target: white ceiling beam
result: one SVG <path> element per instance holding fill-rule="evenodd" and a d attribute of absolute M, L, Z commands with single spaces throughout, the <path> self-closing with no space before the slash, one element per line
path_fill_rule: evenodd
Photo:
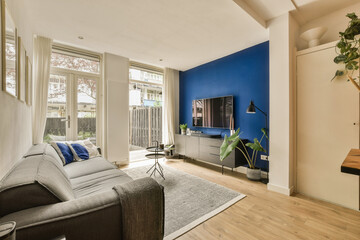
<path fill-rule="evenodd" d="M 262 26 L 265 28 L 267 28 L 267 25 L 265 20 L 255 11 L 243 0 L 233 0 L 234 2 L 246 12 L 255 20 Z"/>

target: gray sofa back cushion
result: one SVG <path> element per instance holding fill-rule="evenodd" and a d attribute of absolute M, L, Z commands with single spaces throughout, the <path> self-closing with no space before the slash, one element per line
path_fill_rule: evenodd
<path fill-rule="evenodd" d="M 0 182 L 0 216 L 25 209 L 43 205 L 52 204 L 56 202 L 65 201 L 74 199 L 74 194 L 69 180 L 62 166 L 51 154 L 51 146 L 47 145 L 43 145 L 43 155 L 33 154 L 40 149 L 37 144 L 34 148 L 29 150 L 33 152 L 30 154 L 25 154 L 26 157 L 19 161 Z"/>
<path fill-rule="evenodd" d="M 32 146 L 24 156 L 24 158 L 32 156 L 41 155 L 46 155 L 51 157 L 60 165 L 58 166 L 63 166 L 62 160 L 61 159 L 55 149 L 50 145 L 45 143 L 40 143 L 42 144 L 37 144 Z"/>

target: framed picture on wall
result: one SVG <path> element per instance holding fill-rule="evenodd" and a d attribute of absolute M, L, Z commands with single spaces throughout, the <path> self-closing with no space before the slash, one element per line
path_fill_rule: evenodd
<path fill-rule="evenodd" d="M 29 57 L 27 55 L 26 58 L 26 104 L 30 106 L 32 105 L 33 88 L 32 77 L 32 64 Z"/>
<path fill-rule="evenodd" d="M 26 51 L 21 39 L 21 37 L 18 37 L 18 41 L 19 57 L 18 67 L 19 71 L 18 70 L 19 80 L 19 100 L 23 102 L 25 102 L 26 98 L 26 57 Z"/>
<path fill-rule="evenodd" d="M 18 54 L 17 31 L 14 22 L 6 5 L 5 0 L 1 0 L 1 39 L 2 75 L 2 90 L 14 97 L 18 97 Z"/>

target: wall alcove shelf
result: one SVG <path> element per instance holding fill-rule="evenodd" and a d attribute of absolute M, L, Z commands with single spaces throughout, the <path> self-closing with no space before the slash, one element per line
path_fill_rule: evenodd
<path fill-rule="evenodd" d="M 341 166 L 341 172 L 347 173 L 350 174 L 359 175 L 359 211 L 360 209 L 360 149 L 351 149 L 347 156 L 343 162 Z"/>

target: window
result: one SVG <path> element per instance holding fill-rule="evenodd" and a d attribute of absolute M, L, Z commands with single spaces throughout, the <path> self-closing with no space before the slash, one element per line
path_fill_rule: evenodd
<path fill-rule="evenodd" d="M 130 150 L 142 149 L 154 144 L 154 141 L 162 142 L 162 109 L 163 101 L 162 97 L 163 89 L 163 73 L 162 69 L 137 63 L 131 63 L 129 70 L 129 77 L 130 81 L 129 86 L 129 105 L 130 127 L 129 138 Z"/>
<path fill-rule="evenodd" d="M 44 141 L 59 140 L 65 140 L 90 139 L 95 145 L 97 142 L 96 137 L 98 132 L 97 123 L 97 109 L 98 90 L 99 82 L 101 78 L 100 73 L 100 56 L 93 53 L 90 57 L 87 52 L 66 48 L 68 47 L 54 45 L 51 59 L 51 73 L 49 81 L 48 102 L 47 119 L 44 136 Z"/>
<path fill-rule="evenodd" d="M 6 62 L 6 91 L 15 96 L 17 96 L 16 73 L 16 68 L 15 64 L 16 60 L 16 51 L 15 40 L 10 38 L 7 38 L 5 50 Z"/>

